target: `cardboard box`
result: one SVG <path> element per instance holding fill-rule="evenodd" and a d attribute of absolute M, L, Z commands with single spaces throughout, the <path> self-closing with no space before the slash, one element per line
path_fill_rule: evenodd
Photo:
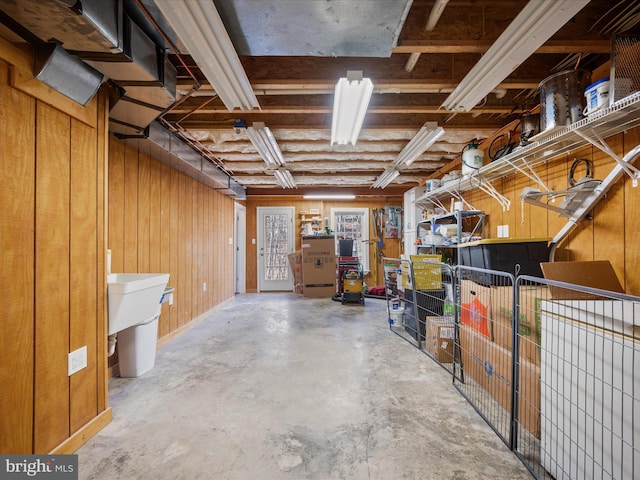
<path fill-rule="evenodd" d="M 426 333 L 425 346 L 427 351 L 434 359 L 440 363 L 453 363 L 453 350 L 455 338 L 455 326 L 453 318 L 441 317 L 426 317 Z"/>
<path fill-rule="evenodd" d="M 482 388 L 508 412 L 511 407 L 512 369 L 512 358 L 511 351 L 500 346 L 466 325 L 459 325 L 462 366 L 466 383 L 470 379 Z M 520 360 L 520 379 L 518 391 L 519 404 L 518 411 L 519 424 L 540 439 L 540 367 L 525 360 Z"/>
<path fill-rule="evenodd" d="M 460 321 L 464 324 L 469 326 L 488 338 L 491 338 L 490 323 L 491 301 L 491 291 L 490 287 L 483 286 L 471 280 L 463 280 L 461 281 L 460 302 Z"/>
<path fill-rule="evenodd" d="M 600 289 L 620 293 L 625 293 L 611 264 L 608 260 L 599 261 L 549 262 L 541 263 L 543 275 L 547 279 Z M 593 295 L 553 286 L 550 286 L 551 299 L 577 299 L 594 298 Z"/>
<path fill-rule="evenodd" d="M 302 286 L 303 282 L 302 277 L 302 251 L 300 250 L 288 254 L 288 259 L 290 268 L 292 272 L 294 280 L 294 291 L 297 293 L 302 293 Z"/>
<path fill-rule="evenodd" d="M 536 365 L 540 365 L 541 324 L 540 317 L 540 302 L 549 298 L 549 292 L 546 286 L 521 286 L 518 300 L 519 310 L 519 334 L 520 338 L 519 347 L 520 357 L 529 361 Z M 513 287 L 492 287 L 490 319 L 492 324 L 491 329 L 494 342 L 506 349 L 512 350 L 513 316 Z"/>
<path fill-rule="evenodd" d="M 459 324 L 460 346 L 460 353 L 462 365 L 462 370 L 464 374 L 464 382 L 468 384 L 470 379 L 482 388 L 486 390 L 486 376 L 484 372 L 484 364 L 485 360 L 489 355 L 490 345 L 491 341 L 486 337 L 470 326 L 463 324 Z"/>
<path fill-rule="evenodd" d="M 334 236 L 302 236 L 302 269 L 303 291 L 304 296 L 309 297 L 331 297 L 336 294 L 336 268 L 335 241 Z"/>

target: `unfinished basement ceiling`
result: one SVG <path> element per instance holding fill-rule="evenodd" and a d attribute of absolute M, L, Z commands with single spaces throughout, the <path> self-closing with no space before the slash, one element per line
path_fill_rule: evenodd
<path fill-rule="evenodd" d="M 176 72 L 176 101 L 158 115 L 158 123 L 191 143 L 210 163 L 247 189 L 247 194 L 296 194 L 340 188 L 362 194 L 381 194 L 404 191 L 454 167 L 463 147 L 474 138 L 486 138 L 539 102 L 538 84 L 553 72 L 578 67 L 592 70 L 608 62 L 612 34 L 637 28 L 640 6 L 636 0 L 593 0 L 505 79 L 496 90 L 468 112 L 451 112 L 442 107 L 444 101 L 528 2 L 515 0 L 213 0 L 261 108 L 250 111 L 228 110 L 156 4 L 173 0 L 121 0 L 122 9 L 165 51 Z M 43 41 L 55 37 L 76 52 L 101 41 L 88 36 L 81 20 L 61 17 L 59 10 L 74 2 L 53 0 L 0 0 L 0 9 Z M 350 70 L 359 70 L 374 83 L 374 90 L 356 146 L 329 145 L 335 83 Z M 298 189 L 282 189 L 247 136 L 246 129 L 234 127 L 240 121 L 248 126 L 261 121 L 272 130 Z M 445 128 L 445 135 L 410 166 L 399 167 L 400 173 L 385 191 L 370 187 L 426 122 L 434 122 Z M 103 4 L 95 0 L 86 0 L 78 4 Z"/>

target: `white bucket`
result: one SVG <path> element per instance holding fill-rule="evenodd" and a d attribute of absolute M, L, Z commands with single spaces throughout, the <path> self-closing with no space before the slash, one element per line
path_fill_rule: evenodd
<path fill-rule="evenodd" d="M 389 324 L 393 326 L 401 326 L 403 325 L 404 313 L 404 307 L 400 307 L 396 309 L 393 309 L 390 311 Z"/>
<path fill-rule="evenodd" d="M 587 87 L 584 94 L 586 98 L 586 106 L 583 112 L 584 115 L 588 115 L 602 108 L 607 108 L 609 105 L 609 89 L 610 83 L 609 78 L 604 78 Z"/>

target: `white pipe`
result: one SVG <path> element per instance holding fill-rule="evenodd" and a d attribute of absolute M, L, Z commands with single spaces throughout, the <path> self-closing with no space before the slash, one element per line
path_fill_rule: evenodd
<path fill-rule="evenodd" d="M 430 12 L 428 20 L 424 30 L 428 31 L 432 31 L 435 27 L 449 0 L 437 0 Z"/>

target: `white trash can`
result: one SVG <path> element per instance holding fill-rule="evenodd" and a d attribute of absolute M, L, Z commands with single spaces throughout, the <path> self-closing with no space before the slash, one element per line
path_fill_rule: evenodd
<path fill-rule="evenodd" d="M 131 377 L 138 377 L 146 373 L 152 369 L 155 363 L 158 325 L 158 320 L 160 313 L 160 308 L 158 308 L 157 314 L 145 322 L 125 329 L 119 332 L 117 336 L 117 340 L 120 376 L 128 378 Z"/>

